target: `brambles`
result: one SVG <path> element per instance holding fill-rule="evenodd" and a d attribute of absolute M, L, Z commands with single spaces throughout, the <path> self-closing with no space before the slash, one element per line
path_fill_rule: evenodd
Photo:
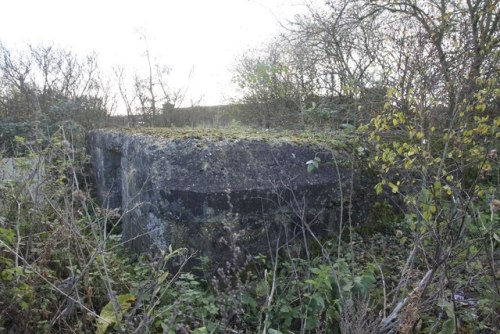
<path fill-rule="evenodd" d="M 310 228 L 311 222 L 290 217 L 304 217 L 300 200 L 288 203 L 281 197 L 282 205 L 291 208 L 280 217 L 282 238 L 287 241 L 274 252 L 253 257 L 244 257 L 230 223 L 224 229 L 224 239 L 233 254 L 231 260 L 214 270 L 202 258 L 199 270 L 207 275 L 197 276 L 184 270 L 183 264 L 192 256 L 184 250 L 166 249 L 154 258 L 130 256 L 123 247 L 114 222 L 120 219 L 120 213 L 99 208 L 86 189 L 81 165 L 86 158 L 62 128 L 37 155 L 52 164 L 44 168 L 45 178 L 37 192 L 23 192 L 32 182 L 3 181 L 0 236 L 1 294 L 7 296 L 0 304 L 1 325 L 5 330 L 59 332 L 70 331 L 78 328 L 85 332 L 150 331 L 209 333 L 216 332 L 317 333 L 374 332 L 381 328 L 415 329 L 429 330 L 439 316 L 441 329 L 458 328 L 453 319 L 459 319 L 459 328 L 472 328 L 479 318 L 478 327 L 493 330 L 495 315 L 494 250 L 498 241 L 496 200 L 479 196 L 478 191 L 487 191 L 496 174 L 495 155 L 488 151 L 491 170 L 467 165 L 480 175 L 475 183 L 468 185 L 475 195 L 467 199 L 459 190 L 457 174 L 442 176 L 440 183 L 429 183 L 429 188 L 405 188 L 412 179 L 402 178 L 400 157 L 395 149 L 394 172 L 386 175 L 401 180 L 396 193 L 403 193 L 407 199 L 404 218 L 391 212 L 385 203 L 374 208 L 381 214 L 377 218 L 388 227 L 383 229 L 361 229 L 361 236 L 344 221 L 344 240 L 317 237 Z M 427 163 L 427 174 L 431 175 L 434 165 Z M 386 319 L 397 319 L 385 328 Z M 344 198 L 350 198 L 349 190 L 345 190 Z M 392 183 L 398 187 L 396 179 L 388 179 Z M 19 137 L 20 145 L 27 144 Z"/>
<path fill-rule="evenodd" d="M 215 140 L 238 140 L 243 137 L 264 140 L 284 139 L 331 149 L 346 149 L 351 155 L 343 164 L 359 158 L 380 180 L 374 189 L 382 198 L 373 206 L 372 226 L 354 226 L 349 180 L 338 180 L 341 200 L 330 205 L 340 205 L 338 236 L 318 237 L 306 218 L 304 198 L 278 199 L 282 214 L 275 216 L 282 242 L 274 251 L 246 258 L 231 227 L 224 226 L 224 240 L 234 257 L 212 270 L 202 257 L 198 277 L 182 266 L 191 255 L 180 249 L 166 249 L 153 257 L 128 255 L 118 234 L 121 212 L 103 209 L 94 202 L 85 180 L 83 143 L 75 123 L 54 123 L 69 115 L 92 128 L 95 116 L 105 118 L 105 95 L 96 81 L 94 95 L 61 96 L 65 72 L 54 71 L 56 85 L 46 91 L 36 79 L 50 74 L 4 77 L 30 62 L 7 62 L 10 55 L 1 47 L 2 90 L 0 113 L 13 123 L 1 123 L 2 148 L 15 158 L 16 177 L 0 179 L 0 331 L 22 332 L 100 332 L 233 333 L 244 332 L 273 333 L 437 333 L 498 332 L 500 288 L 498 282 L 500 155 L 500 136 L 498 63 L 500 59 L 498 0 L 465 1 L 445 0 L 357 1 L 337 0 L 296 18 L 290 30 L 263 52 L 243 57 L 236 75 L 248 103 L 240 112 L 263 127 L 284 126 L 307 130 L 289 136 L 273 131 L 231 129 L 140 129 L 153 136 L 175 134 L 180 138 L 197 138 L 202 131 Z M 138 107 L 149 125 L 162 113 L 166 125 L 174 114 L 190 124 L 196 113 L 181 116 L 169 94 L 152 91 L 162 87 L 162 68 L 144 80 L 134 80 L 141 99 L 134 108 L 132 97 L 121 91 L 130 117 Z M 323 172 L 320 158 L 313 155 L 300 163 L 311 173 Z M 52 49 L 33 49 L 36 59 L 60 55 Z M 342 138 L 320 133 L 319 129 L 342 128 Z M 92 75 L 95 58 L 91 57 L 87 72 Z M 40 123 L 29 123 L 33 115 Z M 123 72 L 116 71 L 122 84 Z"/>

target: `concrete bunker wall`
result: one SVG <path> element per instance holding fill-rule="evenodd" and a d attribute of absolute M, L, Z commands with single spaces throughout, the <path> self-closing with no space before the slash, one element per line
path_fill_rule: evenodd
<path fill-rule="evenodd" d="M 342 206 L 340 201 L 348 199 L 345 195 L 350 187 L 350 178 L 354 177 L 354 193 L 350 196 L 356 204 L 355 220 L 361 221 L 366 211 L 365 201 L 368 191 L 361 180 L 359 174 L 342 165 L 343 155 L 338 152 L 320 151 L 311 147 L 284 142 L 268 142 L 257 140 L 216 140 L 205 138 L 165 138 L 107 130 L 91 131 L 88 137 L 91 159 L 98 195 L 103 204 L 112 208 L 121 208 L 123 213 L 123 237 L 136 252 L 163 250 L 170 245 L 174 248 L 185 247 L 215 259 L 221 258 L 235 238 L 243 251 L 252 254 L 268 251 L 269 242 L 273 242 L 283 230 L 283 224 L 288 224 L 291 231 L 297 229 L 297 217 L 303 207 L 309 223 L 314 221 L 313 228 L 319 233 L 331 233 L 339 224 Z M 315 173 L 307 173 L 305 162 L 316 156 L 320 157 L 324 165 Z M 342 213 L 347 217 L 347 203 Z"/>
<path fill-rule="evenodd" d="M 122 155 L 121 148 L 113 147 L 109 147 L 95 143 L 90 151 L 92 169 L 99 199 L 104 207 L 112 209 L 117 208 L 121 208 L 122 204 L 122 169 L 121 165 Z"/>

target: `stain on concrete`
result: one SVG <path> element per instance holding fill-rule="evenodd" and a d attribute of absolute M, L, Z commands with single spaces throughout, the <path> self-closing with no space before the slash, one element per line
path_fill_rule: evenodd
<path fill-rule="evenodd" d="M 284 230 L 300 233 L 299 224 L 306 219 L 316 233 L 330 233 L 339 227 L 342 208 L 345 220 L 347 216 L 347 201 L 352 197 L 357 213 L 351 216 L 357 224 L 364 219 L 366 199 L 370 191 L 358 170 L 352 170 L 348 154 L 342 149 L 336 149 L 330 145 L 321 145 L 321 141 L 316 139 L 308 141 L 307 137 L 276 133 L 259 135 L 219 131 L 204 133 L 197 129 L 168 131 L 150 130 L 96 130 L 89 133 L 88 143 L 98 195 L 103 204 L 112 208 L 120 208 L 123 213 L 123 237 L 129 246 L 137 252 L 165 250 L 170 244 L 174 248 L 185 247 L 216 260 L 224 260 L 237 242 L 239 249 L 248 254 L 267 253 L 278 237 L 285 242 Z M 321 159 L 320 169 L 312 173 L 307 172 L 306 162 L 316 157 Z M 348 195 L 351 177 L 353 181 L 353 193 Z"/>

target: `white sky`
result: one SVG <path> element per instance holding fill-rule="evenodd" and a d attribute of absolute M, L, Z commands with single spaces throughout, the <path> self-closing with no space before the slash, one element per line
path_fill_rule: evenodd
<path fill-rule="evenodd" d="M 284 22 L 297 14 L 305 11 L 302 0 L 142 0 L 135 1 L 121 0 L 0 0 L 2 11 L 0 23 L 0 40 L 9 48 L 23 48 L 27 43 L 40 44 L 52 44 L 86 54 L 94 50 L 99 56 L 102 69 L 122 64 L 130 74 L 145 64 L 144 51 L 146 47 L 144 41 L 139 38 L 142 33 L 147 37 L 150 51 L 154 61 L 169 66 L 172 70 L 170 81 L 172 86 L 183 87 L 187 85 L 190 68 L 194 69 L 190 82 L 186 102 L 203 97 L 202 104 L 208 105 L 224 103 L 226 99 L 235 95 L 235 89 L 231 84 L 231 69 L 237 56 L 250 47 L 257 47 L 277 34 L 280 21 Z"/>

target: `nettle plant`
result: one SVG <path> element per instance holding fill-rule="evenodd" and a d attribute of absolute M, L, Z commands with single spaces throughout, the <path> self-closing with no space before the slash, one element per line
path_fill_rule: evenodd
<path fill-rule="evenodd" d="M 497 108 L 500 91 L 495 78 L 486 79 L 478 78 L 476 82 L 477 89 L 457 103 L 452 114 L 437 122 L 436 112 L 445 108 L 428 96 L 418 99 L 416 93 L 404 97 L 395 89 L 389 90 L 386 104 L 382 113 L 372 119 L 369 125 L 363 127 L 374 146 L 370 166 L 380 172 L 380 181 L 375 188 L 379 195 L 386 191 L 400 196 L 404 199 L 408 234 L 413 242 L 413 249 L 402 274 L 402 281 L 408 281 L 409 273 L 416 269 L 431 272 L 431 277 L 421 290 L 415 304 L 421 312 L 431 311 L 423 306 L 424 297 L 431 300 L 433 315 L 443 319 L 443 329 L 448 328 L 456 329 L 464 324 L 480 320 L 480 326 L 491 329 L 497 320 L 499 287 L 495 279 L 495 267 L 500 231 L 497 203 L 500 175 L 498 148 L 500 141 L 500 119 Z M 404 110 L 396 101 L 406 100 Z M 402 286 L 402 292 L 408 287 L 407 283 Z"/>

